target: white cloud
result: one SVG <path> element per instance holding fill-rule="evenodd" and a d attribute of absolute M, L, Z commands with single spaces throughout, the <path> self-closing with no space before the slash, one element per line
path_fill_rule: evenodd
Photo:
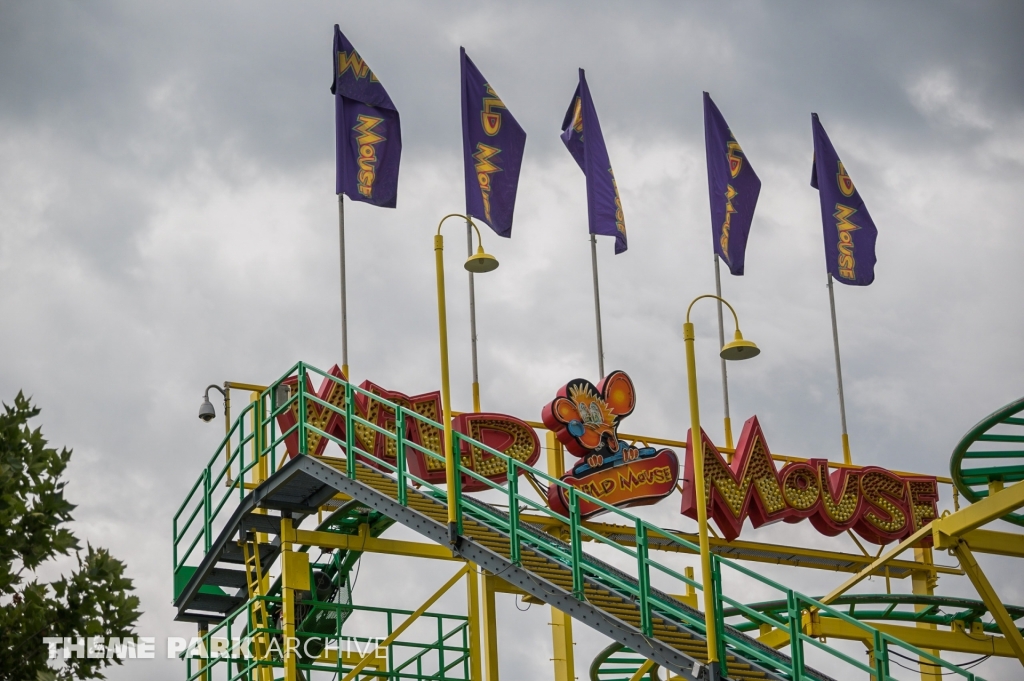
<path fill-rule="evenodd" d="M 967 88 L 948 70 L 938 70 L 924 74 L 909 86 L 909 93 L 913 104 L 925 115 L 948 125 L 986 131 L 992 130 L 994 122 L 988 113 L 980 106 L 978 93 Z"/>

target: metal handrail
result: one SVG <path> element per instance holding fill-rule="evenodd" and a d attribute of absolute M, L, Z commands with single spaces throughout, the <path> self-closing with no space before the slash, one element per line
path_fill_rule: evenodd
<path fill-rule="evenodd" d="M 468 620 L 466 616 L 443 613 L 426 612 L 419 616 L 425 620 L 436 620 L 439 632 L 436 640 L 423 642 L 398 639 L 388 645 L 388 670 L 384 672 L 366 671 L 360 675 L 397 681 L 454 681 L 469 678 L 468 669 L 469 653 Z M 256 634 L 266 634 L 273 637 L 283 635 L 283 629 L 274 627 L 252 628 L 252 606 L 259 601 L 281 607 L 283 600 L 280 596 L 255 596 L 239 606 L 222 621 L 199 637 L 209 655 L 193 668 L 194 658 L 185 651 L 178 655 L 187 662 L 187 680 L 210 679 L 219 664 L 226 665 L 226 679 L 249 679 L 251 671 L 261 667 L 279 668 L 284 666 L 281 657 L 257 658 L 248 651 L 242 651 L 237 644 Z M 326 603 L 313 600 L 303 600 L 295 603 L 312 609 L 333 611 L 337 613 L 336 621 L 342 621 L 341 613 L 362 612 L 386 614 L 388 636 L 394 631 L 394 616 L 408 616 L 414 613 L 410 610 L 364 606 L 342 603 Z M 336 663 L 314 661 L 299 662 L 297 668 L 304 670 L 334 671 L 344 667 L 340 660 Z M 334 633 L 297 632 L 298 638 L 330 640 L 343 637 L 340 628 Z M 423 673 L 423 660 L 432 653 L 438 654 L 437 672 Z M 406 659 L 394 662 L 394 649 L 408 649 L 416 651 Z M 345 640 L 369 644 L 377 639 L 346 635 Z M 217 638 L 227 643 L 226 654 L 215 655 Z M 448 676 L 446 672 L 458 665 L 463 665 L 463 675 L 459 677 Z M 454 653 L 453 661 L 443 664 L 445 652 Z M 444 622 L 453 622 L 452 627 L 445 633 Z M 406 671 L 414 663 L 418 671 Z"/>
<path fill-rule="evenodd" d="M 572 568 L 573 592 L 582 600 L 586 578 L 608 584 L 637 600 L 644 635 L 652 635 L 654 616 L 667 614 L 704 633 L 708 622 L 680 603 L 651 587 L 652 570 L 699 590 L 704 586 L 651 558 L 647 551 L 648 537 L 652 532 L 696 553 L 698 546 L 463 434 L 454 431 L 452 447 L 456 465 L 454 500 L 459 533 L 466 513 L 509 535 L 511 559 L 518 563 L 523 544 Z M 725 667 L 727 651 L 772 668 L 794 680 L 809 678 L 803 651 L 805 642 L 881 681 L 889 681 L 888 646 L 896 646 L 962 678 L 974 681 L 981 678 L 798 592 L 720 556 L 711 555 L 716 596 L 760 622 L 776 627 L 788 636 L 791 651 L 788 663 L 738 632 L 730 634 L 719 609 L 716 626 L 723 634 L 720 638 L 720 659 Z M 445 498 L 445 489 L 416 476 L 409 470 L 406 452 L 409 448 L 442 463 L 444 455 L 410 440 L 405 432 L 407 418 L 440 430 L 440 423 L 300 361 L 266 390 L 250 406 L 274 399 L 277 387 L 295 375 L 298 379 L 294 392 L 285 403 L 265 410 L 267 417 L 259 419 L 261 433 L 288 409 L 297 412 L 296 424 L 288 433 L 297 432 L 299 455 L 308 454 L 308 436 L 313 433 L 339 446 L 345 454 L 348 477 L 358 478 L 357 456 L 383 472 L 394 474 L 399 482 L 399 503 L 406 505 L 406 489 L 413 485 Z M 859 662 L 802 631 L 804 617 L 815 611 L 825 612 L 863 630 L 875 643 L 872 666 Z M 786 623 L 752 610 L 721 592 L 723 568 L 783 593 L 789 605 Z M 583 525 L 580 508 L 581 501 L 595 506 L 634 527 L 634 546 L 624 545 Z M 569 516 L 564 516 L 518 491 L 518 472 L 525 473 L 564 490 L 569 501 Z M 239 444 L 224 466 L 239 456 L 239 470 L 251 471 L 263 457 L 278 460 L 277 451 L 287 436 L 270 437 L 262 448 L 257 448 L 247 466 L 243 464 L 245 445 L 255 441 L 255 434 L 244 437 L 244 409 L 237 421 Z M 463 475 L 506 497 L 509 511 L 507 517 L 464 500 L 462 493 Z M 501 483 L 487 478 L 462 464 L 462 443 L 505 462 L 507 474 Z M 583 537 L 634 559 L 637 575 L 617 574 L 582 550 Z M 570 532 L 569 546 L 525 524 L 518 516 L 522 505 L 567 524 Z M 355 435 L 356 424 L 395 442 L 396 460 L 391 463 L 358 446 Z M 307 375 L 316 375 L 345 389 L 345 409 L 340 409 L 307 390 Z M 353 406 L 358 395 L 395 414 L 395 432 L 364 419 Z M 344 418 L 344 439 L 309 422 L 309 409 L 327 410 Z M 213 510 L 210 484 L 203 485 L 204 525 L 202 532 L 208 545 L 213 522 L 223 508 L 227 494 Z M 175 516 L 175 569 L 180 569 L 197 542 L 178 561 L 178 542 L 184 540 L 192 518 L 179 533 L 177 520 L 200 486 L 198 481 Z M 219 450 L 203 473 L 208 481 L 214 476 L 213 466 L 223 450 Z M 221 448 L 232 441 L 230 432 Z M 245 486 L 239 483 L 238 489 L 244 497 Z"/>

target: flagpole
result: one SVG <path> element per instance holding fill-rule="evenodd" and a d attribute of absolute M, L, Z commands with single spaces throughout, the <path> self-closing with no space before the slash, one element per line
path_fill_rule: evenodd
<path fill-rule="evenodd" d="M 475 295 L 474 276 L 473 272 L 468 272 L 469 284 L 469 297 L 471 344 L 472 372 L 472 395 L 474 412 L 481 412 L 478 370 L 477 339 L 475 305 Z M 467 250 L 469 258 L 473 256 L 472 226 L 468 220 L 466 224 L 467 234 Z"/>
<path fill-rule="evenodd" d="M 734 447 L 731 425 L 726 360 L 720 357 L 724 410 L 724 422 L 725 446 L 730 449 Z M 725 342 L 722 304 L 721 300 L 722 296 L 719 256 L 716 252 L 714 260 L 715 264 L 715 272 L 716 294 L 719 298 L 717 305 L 719 340 L 719 348 L 724 347 Z"/>
<path fill-rule="evenodd" d="M 342 337 L 342 371 L 345 376 L 346 380 L 350 380 L 348 360 L 347 314 L 346 272 L 345 239 L 344 200 L 344 194 L 338 193 L 339 222 L 340 266 L 341 325 Z"/>
<path fill-rule="evenodd" d="M 852 460 L 847 429 L 843 383 L 842 379 L 840 355 L 832 276 L 829 272 L 828 277 L 828 286 L 834 347 L 838 390 L 842 432 L 842 439 L 844 463 L 851 464 Z"/>
<path fill-rule="evenodd" d="M 598 265 L 596 246 L 596 238 L 594 234 L 590 234 L 590 238 L 592 262 L 593 282 L 595 307 L 596 329 L 599 370 L 600 377 L 603 379 L 605 375 L 604 365 L 603 346 L 602 329 L 599 294 Z"/>

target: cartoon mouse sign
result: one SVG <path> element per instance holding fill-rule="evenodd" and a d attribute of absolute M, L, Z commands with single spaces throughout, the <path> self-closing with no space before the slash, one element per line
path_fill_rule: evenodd
<path fill-rule="evenodd" d="M 678 476 L 678 460 L 673 450 L 628 445 L 620 440 L 617 433 L 619 422 L 633 412 L 635 404 L 635 389 L 628 375 L 621 371 L 613 371 L 596 386 L 586 379 L 574 379 L 560 389 L 557 398 L 543 408 L 542 417 L 544 423 L 579 461 L 560 480 L 612 506 L 625 507 L 653 504 L 672 493 Z M 565 488 L 552 484 L 548 491 L 548 502 L 552 509 L 564 515 L 569 515 L 569 502 Z M 581 517 L 587 518 L 603 512 L 604 508 L 592 502 L 580 499 Z"/>

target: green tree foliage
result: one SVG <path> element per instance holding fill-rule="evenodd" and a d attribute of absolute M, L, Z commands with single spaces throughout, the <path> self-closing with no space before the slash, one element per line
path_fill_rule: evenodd
<path fill-rule="evenodd" d="M 74 506 L 65 499 L 63 475 L 71 456 L 71 450 L 49 448 L 39 428 L 32 430 L 27 422 L 40 413 L 20 392 L 11 406 L 3 404 L 4 413 L 0 414 L 0 679 L 14 681 L 37 681 L 41 679 L 102 679 L 102 669 L 117 659 L 70 658 L 59 671 L 47 668 L 48 649 L 42 637 L 132 637 L 140 600 L 133 593 L 132 581 L 124 576 L 125 565 L 103 549 L 88 546 L 84 552 L 68 526 Z M 34 574 L 39 567 L 58 556 L 76 555 L 78 569 L 52 583 L 41 583 Z"/>

